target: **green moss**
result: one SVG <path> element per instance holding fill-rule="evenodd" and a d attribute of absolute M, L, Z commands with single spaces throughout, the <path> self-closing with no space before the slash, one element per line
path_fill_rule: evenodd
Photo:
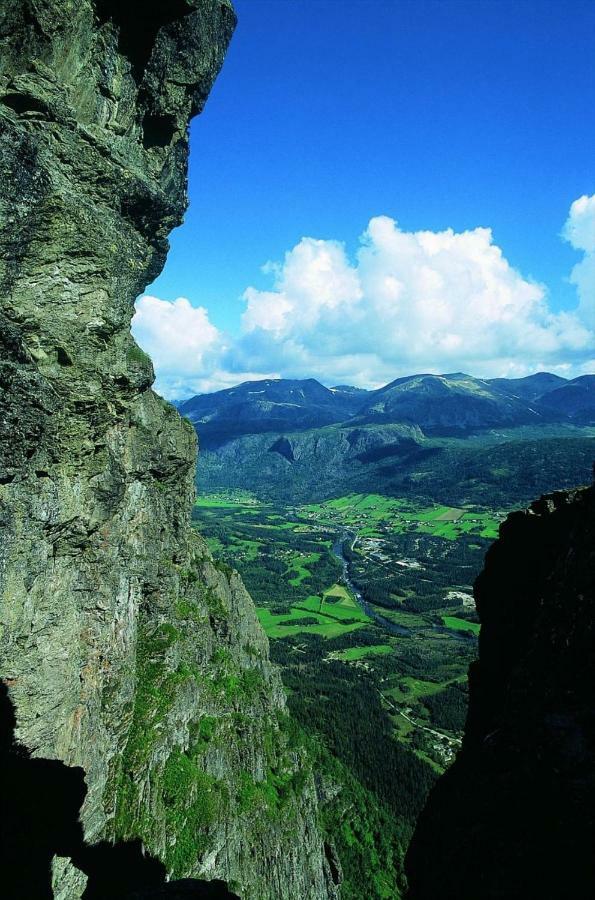
<path fill-rule="evenodd" d="M 287 809 L 295 803 L 299 804 L 308 775 L 305 770 L 278 772 L 269 769 L 265 779 L 257 782 L 248 772 L 241 773 L 238 783 L 238 788 L 236 797 L 240 812 L 247 814 L 262 812 L 274 816 Z"/>
<path fill-rule="evenodd" d="M 248 698 L 253 699 L 264 686 L 262 675 L 258 669 L 248 669 L 243 671 L 240 677 L 242 692 Z"/>
<path fill-rule="evenodd" d="M 180 577 L 189 583 L 195 583 L 198 579 L 198 575 L 196 571 L 192 568 L 185 568 L 180 571 Z"/>
<path fill-rule="evenodd" d="M 204 617 L 199 607 L 196 603 L 185 598 L 179 598 L 176 603 L 176 613 L 179 618 L 193 621 L 198 623 L 203 621 Z"/>
<path fill-rule="evenodd" d="M 150 357 L 134 342 L 126 351 L 126 359 L 129 366 L 146 368 L 152 365 Z"/>
<path fill-rule="evenodd" d="M 199 725 L 199 738 L 204 741 L 209 742 L 213 737 L 217 724 L 217 719 L 214 717 L 206 716 L 201 719 Z"/>
<path fill-rule="evenodd" d="M 117 838 L 139 837 L 150 845 L 158 822 L 160 831 L 163 826 L 170 841 L 164 861 L 170 873 L 177 878 L 192 871 L 197 859 L 208 847 L 208 829 L 225 809 L 228 799 L 226 786 L 203 771 L 198 764 L 199 755 L 213 738 L 217 727 L 217 718 L 204 717 L 198 725 L 189 752 L 174 747 L 161 769 L 153 756 L 156 747 L 163 743 L 164 721 L 175 700 L 178 686 L 190 679 L 198 680 L 201 675 L 195 667 L 183 660 L 174 670 L 168 660 L 168 651 L 181 637 L 179 630 L 169 623 L 164 623 L 154 633 L 140 632 L 137 650 L 137 686 L 128 741 L 124 752 L 110 778 L 109 790 L 115 798 L 115 818 L 113 824 L 113 836 Z M 141 793 L 139 779 L 146 776 L 149 769 L 151 806 L 147 804 L 145 789 Z"/>
<path fill-rule="evenodd" d="M 163 771 L 163 791 L 164 801 L 168 807 L 178 805 L 190 794 L 192 788 L 194 775 L 194 767 L 189 758 L 181 751 L 175 750 L 168 758 Z"/>
<path fill-rule="evenodd" d="M 215 651 L 212 656 L 212 662 L 217 665 L 227 668 L 232 662 L 232 657 L 230 652 L 227 648 L 223 647 L 218 647 Z"/>
<path fill-rule="evenodd" d="M 214 567 L 220 572 L 230 579 L 233 574 L 233 569 L 226 563 L 220 560 L 215 559 L 213 562 Z"/>
<path fill-rule="evenodd" d="M 175 626 L 170 623 L 162 623 L 159 627 L 159 632 L 157 638 L 158 642 L 160 636 L 168 647 L 182 638 L 182 634 Z M 157 650 L 163 649 L 163 644 L 157 644 Z"/>
<path fill-rule="evenodd" d="M 191 748 L 193 754 L 198 754 L 203 752 L 213 740 L 217 731 L 218 721 L 215 717 L 205 716 L 198 721 L 198 723 L 194 723 L 190 730 Z"/>
<path fill-rule="evenodd" d="M 204 591 L 204 600 L 206 603 L 210 613 L 215 619 L 225 619 L 228 615 L 228 611 L 224 604 L 221 596 L 212 588 L 209 588 Z"/>
<path fill-rule="evenodd" d="M 179 749 L 174 749 L 168 758 L 164 767 L 162 779 L 164 803 L 164 814 L 168 834 L 176 836 L 175 842 L 166 851 L 166 865 L 174 877 L 179 877 L 191 871 L 201 853 L 206 849 L 207 843 L 206 831 L 217 819 L 227 801 L 227 792 L 225 786 L 215 778 L 198 768 L 194 759 Z"/>
<path fill-rule="evenodd" d="M 167 661 L 167 651 L 181 638 L 181 634 L 171 623 L 163 623 L 153 632 L 139 631 L 137 647 L 136 688 L 128 740 L 122 757 L 117 761 L 110 779 L 109 789 L 115 797 L 115 813 L 114 830 L 117 837 L 124 837 L 134 834 L 144 834 L 146 825 L 140 819 L 140 804 L 138 800 L 138 787 L 135 778 L 145 767 L 152 755 L 156 744 L 162 737 L 163 723 L 175 699 L 177 686 L 195 675 L 190 667 L 182 663 L 174 670 Z"/>
<path fill-rule="evenodd" d="M 139 838 L 151 849 L 164 833 L 168 836 L 162 859 L 172 878 L 184 877 L 196 871 L 197 862 L 210 848 L 210 830 L 229 814 L 230 797 L 227 779 L 233 787 L 233 815 L 267 816 L 286 831 L 292 827 L 310 769 L 296 768 L 296 760 L 303 756 L 303 748 L 296 752 L 285 729 L 290 721 L 285 712 L 264 722 L 250 714 L 254 702 L 266 687 L 259 668 L 240 670 L 229 648 L 219 647 L 210 661 L 216 677 L 207 678 L 183 655 L 184 630 L 167 621 L 156 628 L 140 627 L 137 646 L 135 699 L 129 713 L 131 720 L 126 748 L 112 766 L 106 796 L 111 797 L 115 811 L 111 832 L 115 839 Z M 200 689 L 222 699 L 230 714 L 223 719 L 212 715 L 203 716 L 189 728 L 189 746 L 168 749 L 168 722 L 181 685 L 191 680 L 202 683 Z M 266 778 L 256 782 L 250 774 L 230 771 L 224 782 L 203 771 L 204 754 L 208 747 L 222 740 L 253 740 L 265 753 Z M 199 606 L 186 599 L 177 599 L 176 611 L 180 619 L 190 619 Z M 163 763 L 163 751 L 169 754 Z"/>

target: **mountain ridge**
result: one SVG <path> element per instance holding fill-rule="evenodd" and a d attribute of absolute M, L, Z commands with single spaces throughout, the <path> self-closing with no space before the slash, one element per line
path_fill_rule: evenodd
<path fill-rule="evenodd" d="M 418 427 L 427 436 L 444 436 L 472 433 L 493 428 L 559 423 L 595 424 L 595 376 L 585 375 L 569 380 L 547 372 L 541 372 L 519 379 L 479 379 L 464 373 L 437 375 L 426 373 L 400 377 L 373 391 L 343 385 L 328 389 L 315 379 L 266 379 L 246 382 L 212 393 L 197 395 L 178 404 L 179 411 L 190 420 L 199 434 L 203 449 L 215 449 L 236 438 L 252 434 L 296 432 L 331 425 L 405 425 Z"/>

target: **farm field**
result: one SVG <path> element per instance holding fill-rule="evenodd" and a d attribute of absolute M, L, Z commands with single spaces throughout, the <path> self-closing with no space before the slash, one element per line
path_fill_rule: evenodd
<path fill-rule="evenodd" d="M 449 765 L 458 749 L 466 715 L 467 668 L 476 655 L 478 626 L 472 596 L 472 584 L 503 514 L 467 506 L 421 505 L 376 494 L 352 494 L 315 504 L 285 506 L 279 503 L 263 502 L 243 491 L 236 500 L 232 491 L 199 498 L 192 517 L 217 558 L 239 571 L 255 602 L 260 621 L 270 641 L 271 659 L 279 665 L 290 709 L 297 722 L 322 750 L 322 770 L 337 763 L 347 768 L 362 806 L 358 815 L 365 820 L 378 805 L 406 841 L 424 799 L 438 775 Z M 384 832 L 375 825 L 369 835 Z"/>
<path fill-rule="evenodd" d="M 353 494 L 343 497 L 329 500 L 319 504 L 309 504 L 300 508 L 300 517 L 326 524 L 359 529 L 361 536 L 380 536 L 388 529 L 394 533 L 417 532 L 453 540 L 463 535 L 476 535 L 489 539 L 495 539 L 503 516 L 490 511 L 467 507 L 460 508 L 437 505 L 419 508 L 407 500 L 396 499 L 376 494 Z"/>
<path fill-rule="evenodd" d="M 478 634 L 480 630 L 479 624 L 461 619 L 454 616 L 443 616 L 442 620 L 445 627 L 456 630 L 465 631 L 469 631 L 475 634 Z"/>
<path fill-rule="evenodd" d="M 464 688 L 467 666 L 476 653 L 475 639 L 479 628 L 470 601 L 473 578 L 478 570 L 491 535 L 495 533 L 503 514 L 464 507 L 432 506 L 417 508 L 409 502 L 374 494 L 352 494 L 315 504 L 293 507 L 264 503 L 244 492 L 235 500 L 233 492 L 200 498 L 193 517 L 215 555 L 239 570 L 256 603 L 259 620 L 272 643 L 272 654 L 288 671 L 299 662 L 302 680 L 313 677 L 321 664 L 339 666 L 346 680 L 370 678 L 392 727 L 394 738 L 434 767 L 447 765 L 462 728 L 463 716 L 449 722 L 450 729 L 442 729 L 450 744 L 443 746 L 426 729 L 437 726 L 436 715 L 423 702 L 457 682 Z M 345 582 L 341 557 L 344 553 L 350 581 Z"/>
<path fill-rule="evenodd" d="M 273 614 L 270 609 L 263 607 L 257 608 L 258 617 L 269 638 L 280 638 L 305 633 L 315 634 L 325 638 L 333 638 L 348 634 L 371 621 L 344 587 L 338 584 L 328 589 L 320 596 L 309 595 L 301 604 L 292 606 L 287 613 Z"/>
<path fill-rule="evenodd" d="M 369 656 L 389 654 L 392 650 L 391 644 L 381 644 L 362 647 L 355 647 L 349 648 L 343 651 L 337 651 L 336 658 L 348 661 L 356 660 L 365 658 Z"/>

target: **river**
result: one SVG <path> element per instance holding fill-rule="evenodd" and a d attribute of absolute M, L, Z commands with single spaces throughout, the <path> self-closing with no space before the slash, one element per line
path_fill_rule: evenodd
<path fill-rule="evenodd" d="M 355 586 L 351 580 L 349 573 L 349 567 L 348 562 L 343 553 L 343 542 L 352 536 L 348 534 L 343 534 L 337 538 L 333 546 L 333 553 L 338 558 L 342 565 L 343 573 L 343 579 L 345 583 L 354 596 L 358 604 L 367 615 L 383 628 L 393 634 L 403 636 L 410 636 L 413 632 L 406 627 L 395 624 L 380 614 L 366 601 L 361 593 Z"/>
<path fill-rule="evenodd" d="M 343 553 L 343 544 L 345 540 L 354 538 L 351 533 L 344 533 L 338 536 L 333 546 L 333 553 L 342 564 L 343 574 L 343 580 L 354 596 L 358 604 L 367 615 L 383 628 L 393 634 L 403 636 L 408 636 L 425 631 L 427 629 L 418 627 L 411 629 L 392 622 L 378 612 L 373 606 L 366 602 L 363 596 L 353 583 L 349 574 L 349 564 Z M 445 627 L 437 623 L 433 623 L 426 626 L 435 631 L 446 634 L 454 640 L 476 642 L 476 638 L 471 632 L 457 631 Z"/>

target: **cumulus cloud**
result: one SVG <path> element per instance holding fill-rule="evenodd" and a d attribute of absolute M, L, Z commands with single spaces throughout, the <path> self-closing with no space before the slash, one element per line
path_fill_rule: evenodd
<path fill-rule="evenodd" d="M 145 295 L 137 303 L 132 325 L 133 336 L 152 359 L 157 375 L 157 389 L 174 400 L 188 391 L 209 390 L 208 373 L 215 368 L 224 346 L 222 336 L 216 327 L 210 323 L 208 312 L 204 307 L 194 308 L 186 298 L 178 298 L 172 303 L 153 296 Z"/>
<path fill-rule="evenodd" d="M 486 227 L 463 232 L 404 232 L 392 218 L 381 216 L 372 219 L 363 235 L 355 260 L 351 263 L 342 244 L 305 238 L 285 256 L 283 264 L 275 268 L 275 289 L 263 292 L 250 287 L 244 294 L 243 334 L 229 354 L 245 368 L 251 360 L 268 361 L 297 377 L 318 372 L 329 382 L 339 378 L 365 385 L 381 383 L 402 374 L 418 371 L 444 372 L 463 369 L 482 376 L 522 374 L 543 367 L 558 368 L 584 357 L 593 343 L 593 334 L 577 314 L 551 312 L 545 287 L 522 277 L 508 262 Z"/>
<path fill-rule="evenodd" d="M 196 394 L 225 388 L 244 380 L 280 377 L 280 373 L 273 370 L 266 372 L 262 369 L 239 371 L 222 367 L 222 362 L 229 351 L 229 339 L 210 321 L 207 309 L 203 307 L 193 307 L 187 298 L 179 298 L 174 301 L 167 301 L 145 294 L 137 301 L 135 314 L 132 323 L 132 333 L 139 344 L 152 358 L 157 377 L 155 387 L 158 392 L 169 400 L 181 400 Z"/>
<path fill-rule="evenodd" d="M 595 195 L 589 196 L 584 195 L 571 204 L 569 215 L 564 227 L 563 235 L 574 248 L 584 252 L 584 258 L 573 268 L 570 279 L 576 287 L 580 302 L 578 313 L 591 330 L 595 330 Z"/>
<path fill-rule="evenodd" d="M 465 371 L 483 377 L 524 375 L 545 368 L 569 375 L 582 373 L 595 355 L 595 197 L 583 197 L 573 203 L 562 235 L 585 256 L 570 273 L 580 301 L 575 311 L 552 312 L 545 286 L 525 278 L 509 264 L 487 227 L 460 232 L 403 231 L 395 220 L 383 215 L 370 220 L 353 260 L 339 241 L 304 238 L 278 263 L 265 266 L 273 281 L 270 290 L 246 289 L 240 336 L 232 340 L 217 330 L 204 308 L 194 309 L 184 298 L 171 303 L 147 296 L 140 300 L 134 323 L 135 336 L 154 361 L 161 390 L 172 398 L 257 377 L 317 377 L 329 384 L 348 383 L 369 387 L 415 372 Z"/>

